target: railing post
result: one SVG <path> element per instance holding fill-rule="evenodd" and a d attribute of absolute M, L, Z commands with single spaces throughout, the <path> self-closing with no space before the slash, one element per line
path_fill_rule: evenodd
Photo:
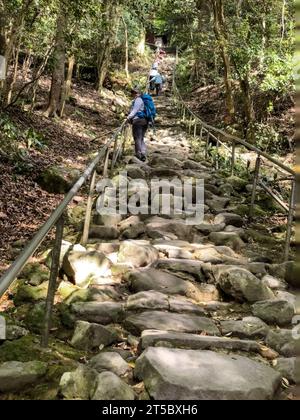
<path fill-rule="evenodd" d="M 111 166 L 111 172 L 114 169 L 116 156 L 118 144 L 119 136 L 117 135 L 115 139 L 113 151 Z"/>
<path fill-rule="evenodd" d="M 292 188 L 290 198 L 289 206 L 289 210 L 287 226 L 287 230 L 285 246 L 284 261 L 284 262 L 288 262 L 289 261 L 290 247 L 290 243 L 292 232 L 292 227 L 294 216 L 294 207 L 295 197 L 296 183 L 294 180 L 292 183 Z"/>
<path fill-rule="evenodd" d="M 108 147 L 106 152 L 104 164 L 103 171 L 103 177 L 107 177 L 108 173 L 109 160 L 110 152 L 110 151 L 109 147 Z"/>
<path fill-rule="evenodd" d="M 93 198 L 96 181 L 96 170 L 94 170 L 92 174 L 91 181 L 90 180 L 89 194 L 87 202 L 86 212 L 84 226 L 82 240 L 82 245 L 84 246 L 86 245 L 88 241 L 91 218 L 91 217 L 93 202 Z"/>
<path fill-rule="evenodd" d="M 205 150 L 205 157 L 207 160 L 208 156 L 209 142 L 210 137 L 210 133 L 211 132 L 207 131 L 207 136 Z"/>
<path fill-rule="evenodd" d="M 200 142 L 202 142 L 203 136 L 203 127 L 201 124 L 200 135 Z"/>
<path fill-rule="evenodd" d="M 249 214 L 249 218 L 252 219 L 253 217 L 254 207 L 256 196 L 256 192 L 258 184 L 259 178 L 260 173 L 261 159 L 260 155 L 257 156 L 256 162 L 254 178 L 252 194 L 250 207 Z"/>
<path fill-rule="evenodd" d="M 195 119 L 194 130 L 194 138 L 196 138 L 197 134 L 197 123 Z"/>
<path fill-rule="evenodd" d="M 52 259 L 50 276 L 47 297 L 46 301 L 45 318 L 45 323 L 41 341 L 41 346 L 47 349 L 49 342 L 49 336 L 51 325 L 53 308 L 56 289 L 56 285 L 59 272 L 61 248 L 63 236 L 64 224 L 64 215 L 62 215 L 58 221 L 56 225 L 56 231 L 54 244 L 52 254 Z"/>
<path fill-rule="evenodd" d="M 216 151 L 215 166 L 216 170 L 219 170 L 219 150 L 220 146 L 219 137 L 218 138 L 216 146 Z"/>
<path fill-rule="evenodd" d="M 182 121 L 185 122 L 186 116 L 186 110 L 184 104 L 183 107 L 183 114 Z"/>
<path fill-rule="evenodd" d="M 192 122 L 193 118 L 192 115 L 189 121 L 189 135 L 191 135 L 192 126 Z"/>
<path fill-rule="evenodd" d="M 232 150 L 231 167 L 231 176 L 235 175 L 234 174 L 235 164 L 235 157 L 236 147 L 236 143 L 234 140 L 232 146 Z"/>

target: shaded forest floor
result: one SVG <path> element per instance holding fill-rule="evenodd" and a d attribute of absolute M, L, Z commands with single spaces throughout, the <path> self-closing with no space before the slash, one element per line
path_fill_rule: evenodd
<path fill-rule="evenodd" d="M 17 256 L 24 245 L 33 235 L 62 199 L 61 195 L 50 194 L 42 190 L 36 182 L 36 178 L 47 168 L 54 165 L 63 165 L 82 172 L 92 155 L 109 137 L 112 131 L 120 125 L 124 112 L 129 104 L 124 94 L 116 95 L 111 91 L 104 89 L 102 97 L 97 94 L 92 83 L 80 82 L 73 85 L 72 97 L 66 108 L 65 117 L 61 119 L 48 119 L 43 114 L 45 107 L 39 106 L 33 113 L 25 112 L 18 106 L 12 107 L 7 111 L 6 116 L 21 134 L 31 127 L 42 139 L 43 149 L 32 147 L 28 150 L 25 161 L 0 161 L 0 232 L 0 275 L 7 269 L 10 262 Z M 42 78 L 38 95 L 38 104 L 46 104 L 50 83 L 50 78 Z"/>

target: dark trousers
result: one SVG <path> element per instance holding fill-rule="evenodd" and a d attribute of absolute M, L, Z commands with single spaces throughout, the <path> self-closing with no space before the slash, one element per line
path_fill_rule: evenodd
<path fill-rule="evenodd" d="M 160 92 L 161 94 L 162 89 L 162 85 L 160 84 L 155 84 L 155 87 L 157 96 L 159 96 Z"/>
<path fill-rule="evenodd" d="M 146 156 L 147 150 L 145 142 L 145 135 L 147 131 L 148 127 L 148 124 L 146 120 L 138 120 L 133 122 L 132 130 L 133 132 L 133 136 L 135 143 L 135 153 L 137 157 L 141 157 L 142 155 Z"/>

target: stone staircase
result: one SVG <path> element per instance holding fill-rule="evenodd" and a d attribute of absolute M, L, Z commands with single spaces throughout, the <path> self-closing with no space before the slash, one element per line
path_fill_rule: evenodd
<path fill-rule="evenodd" d="M 243 189 L 246 194 L 246 186 L 236 177 L 224 179 L 205 160 L 195 161 L 188 136 L 180 125 L 171 100 L 165 95 L 156 100 L 160 120 L 155 134 L 148 132 L 149 157 L 145 164 L 128 155 L 118 171 L 126 170 L 130 181 L 131 198 L 137 192 L 133 180 L 143 179 L 149 184 L 154 177 L 167 180 L 177 177 L 182 180 L 189 178 L 205 179 L 205 214 L 203 222 L 194 226 L 187 224 L 184 215 L 154 215 L 100 216 L 95 212 L 88 246 L 65 244 L 62 257 L 62 271 L 66 293 L 56 301 L 63 324 L 69 328 L 71 346 L 82 355 L 79 365 L 61 376 L 58 397 L 68 399 L 117 400 L 229 400 L 266 400 L 284 398 L 286 387 L 297 382 L 295 364 L 299 342 L 293 337 L 292 320 L 295 314 L 295 298 L 285 280 L 285 266 L 265 259 L 261 253 L 248 253 L 246 221 L 235 212 Z M 18 370 L 19 378 L 26 375 L 27 367 L 0 364 L 0 392 L 13 391 L 13 384 L 7 380 Z M 111 181 L 118 183 L 120 176 L 116 171 Z M 30 379 L 38 379 L 37 366 Z"/>

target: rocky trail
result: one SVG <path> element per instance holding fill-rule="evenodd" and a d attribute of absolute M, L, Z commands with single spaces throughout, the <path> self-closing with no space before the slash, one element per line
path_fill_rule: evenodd
<path fill-rule="evenodd" d="M 140 180 L 184 178 L 205 179 L 205 215 L 202 224 L 188 225 L 183 215 L 153 215 L 101 216 L 95 212 L 87 247 L 65 241 L 61 258 L 61 280 L 57 292 L 50 351 L 40 350 L 38 334 L 41 328 L 47 284 L 50 255 L 41 263 L 30 264 L 10 293 L 16 307 L 7 313 L 9 338 L 0 345 L 0 399 L 36 397 L 41 399 L 144 400 L 264 400 L 293 398 L 293 387 L 300 379 L 296 377 L 296 358 L 300 343 L 293 334 L 292 322 L 297 310 L 296 298 L 289 288 L 286 266 L 250 247 L 250 232 L 244 218 L 235 212 L 242 194 L 249 195 L 246 184 L 239 177 L 224 178 L 204 160 L 195 160 L 189 137 L 181 126 L 169 93 L 157 100 L 159 119 L 156 132 L 148 135 L 149 156 L 146 164 L 127 154 L 111 180 L 117 184 L 120 180 L 119 172 L 127 171 L 129 183 L 129 196 L 133 197 L 140 185 L 133 180 Z M 83 215 L 78 211 L 79 227 Z"/>

